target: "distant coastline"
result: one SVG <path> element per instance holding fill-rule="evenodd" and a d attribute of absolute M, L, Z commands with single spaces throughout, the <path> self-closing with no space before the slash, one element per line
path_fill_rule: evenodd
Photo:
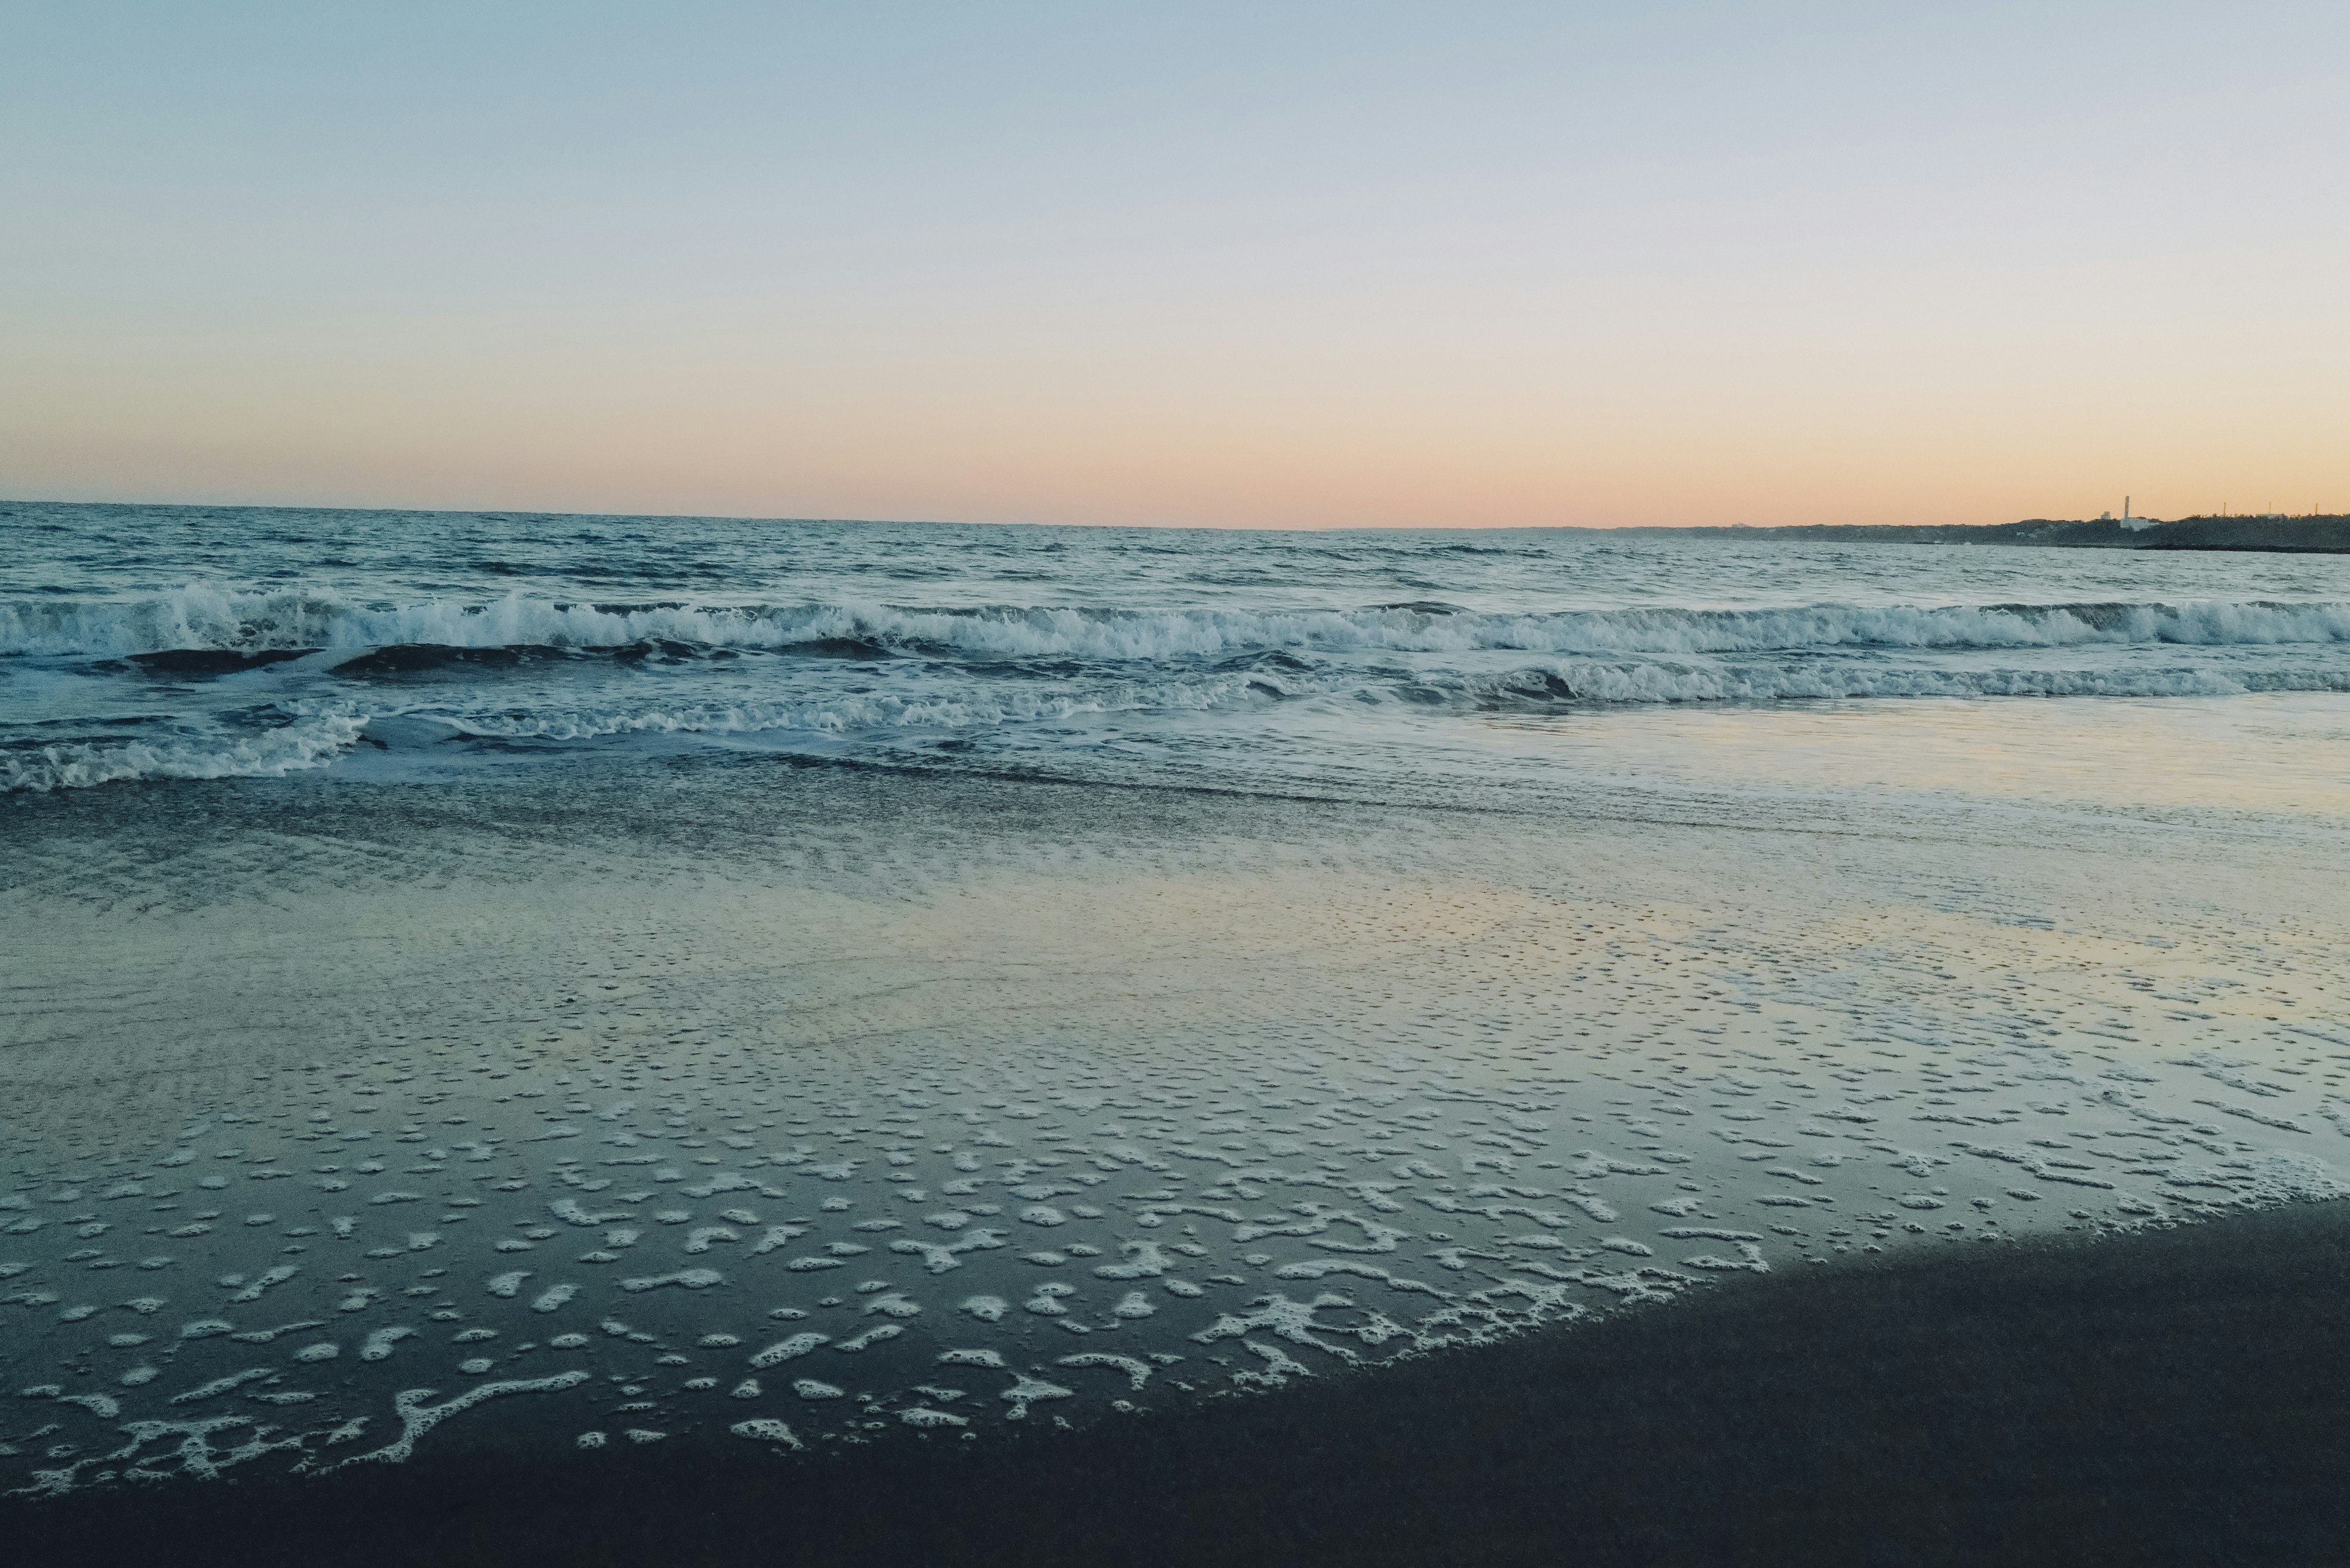
<path fill-rule="evenodd" d="M 1633 535 L 1784 540 L 2019 545 L 2138 550 L 2237 551 L 2350 554 L 2350 514 L 2318 514 L 2299 516 L 2194 516 L 2168 521 L 2028 519 L 2009 524 L 1966 525 L 1913 525 L 1893 524 L 1671 527 L 1637 526 L 1613 531 Z"/>

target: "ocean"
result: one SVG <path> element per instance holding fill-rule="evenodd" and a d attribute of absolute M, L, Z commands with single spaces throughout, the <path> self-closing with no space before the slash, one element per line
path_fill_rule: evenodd
<path fill-rule="evenodd" d="M 442 770 L 717 747 L 911 768 L 1381 797 L 1395 790 L 1544 784 L 1564 763 L 1535 738 L 1549 732 L 1583 762 L 1606 755 L 1614 715 L 1676 707 L 1825 710 L 1866 703 L 2002 698 L 2175 700 L 2350 691 L 2350 557 L 1690 540 L 1565 531 L 1281 533 L 12 504 L 0 508 L 10 558 L 0 601 L 0 790 L 47 791 L 142 780 L 276 776 L 384 760 Z"/>
<path fill-rule="evenodd" d="M 951 1453 L 1109 1454 L 1343 1386 L 1376 1420 L 1382 1388 L 1421 1398 L 1635 1322 L 1653 1347 L 1712 1303 L 1906 1265 L 1991 1282 L 2043 1278 L 2000 1262 L 2057 1239 L 2085 1248 L 2350 1197 L 2350 558 L 1439 531 L 1308 534 L 11 504 L 0 508 L 0 1490 L 28 1509 L 241 1482 L 303 1496 L 370 1476 L 531 1475 L 619 1497 L 657 1475 L 911 1476 L 951 1491 Z"/>

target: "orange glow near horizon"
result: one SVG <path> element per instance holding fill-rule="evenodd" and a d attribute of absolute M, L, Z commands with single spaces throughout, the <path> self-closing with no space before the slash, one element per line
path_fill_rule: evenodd
<path fill-rule="evenodd" d="M 49 366 L 38 408 L 12 410 L 5 434 L 12 498 L 1246 527 L 1969 524 L 2120 513 L 2126 494 L 2137 515 L 2350 509 L 2337 424 L 2319 400 L 2270 384 L 2257 405 L 2142 395 L 2116 408 L 2087 388 L 2047 386 L 1979 392 L 1869 387 L 1682 386 L 1603 379 L 1596 388 L 1435 388 L 1408 372 L 1387 385 L 1301 377 L 1257 367 L 1257 397 L 1214 399 L 1171 378 L 1128 386 L 1094 376 L 994 394 L 970 379 L 785 395 L 758 384 L 634 389 L 625 370 L 531 389 L 457 379 L 447 391 L 378 375 L 346 391 L 329 371 L 244 387 L 149 380 L 136 391 L 92 383 L 84 407 L 61 393 L 69 369 Z"/>

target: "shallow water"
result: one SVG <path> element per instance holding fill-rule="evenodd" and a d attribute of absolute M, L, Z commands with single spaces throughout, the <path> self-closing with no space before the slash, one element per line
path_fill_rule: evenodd
<path fill-rule="evenodd" d="M 248 1466 L 316 1473 L 454 1444 L 546 1457 L 709 1438 L 778 1452 L 878 1439 L 975 1442 L 1008 1423 L 1107 1420 L 1620 1309 L 1877 1251 L 2198 1218 L 2345 1191 L 2341 699 L 2303 691 L 2162 699 L 1520 707 L 1275 701 L 1211 744 L 1164 715 L 981 723 L 943 753 L 910 728 L 500 746 L 392 729 L 323 765 L 247 778 L 131 777 L 11 795 L 0 846 L 0 1083 L 10 1098 L 0 1199 L 0 1489 L 32 1495 Z M 529 707 L 531 688 L 456 660 L 365 724 Z M 2004 552 L 1972 573 L 2164 574 L 2163 591 L 2214 593 L 2224 566 Z M 306 659 L 172 686 L 169 726 L 228 725 L 224 682 L 348 680 Z M 20 656 L 6 691 L 147 690 L 88 649 Z M 975 583 L 918 557 L 932 598 L 1002 595 L 1025 534 Z M 1089 679 L 976 669 L 936 650 L 901 656 L 915 681 Z M 1448 597 L 1531 593 L 1471 553 Z M 2113 642 L 2093 651 L 2143 671 L 2207 646 Z M 1331 543 L 1335 595 L 1398 572 Z M 642 680 L 652 701 L 713 676 L 699 653 Z M 1693 600 L 1669 555 L 1639 589 Z M 1128 539 L 1149 593 L 1177 568 Z M 856 662 L 800 660 L 822 683 Z"/>

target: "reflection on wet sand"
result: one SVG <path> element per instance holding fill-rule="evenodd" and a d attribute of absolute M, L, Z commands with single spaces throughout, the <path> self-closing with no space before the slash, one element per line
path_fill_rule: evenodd
<path fill-rule="evenodd" d="M 1010 1421 L 1084 1424 L 1247 1392 L 1886 1251 L 2182 1220 L 2344 1191 L 2342 954 L 2329 914 L 2339 869 L 2298 839 L 2218 854 L 2189 827 L 2150 840 L 2105 818 L 1981 818 L 1962 836 L 1861 811 L 1754 829 L 1390 810 L 743 766 L 665 779 L 659 835 L 581 812 L 554 834 L 489 815 L 421 834 L 323 784 L 301 805 L 224 785 L 203 823 L 94 841 L 60 809 L 20 844 L 0 1073 L 42 1116 L 9 1119 L 0 1205 L 0 1328 L 10 1376 L 0 1475 L 16 1494 L 402 1461 L 460 1431 L 480 1450 L 557 1457 L 714 1436 L 785 1455 L 878 1438 L 975 1443 Z"/>

